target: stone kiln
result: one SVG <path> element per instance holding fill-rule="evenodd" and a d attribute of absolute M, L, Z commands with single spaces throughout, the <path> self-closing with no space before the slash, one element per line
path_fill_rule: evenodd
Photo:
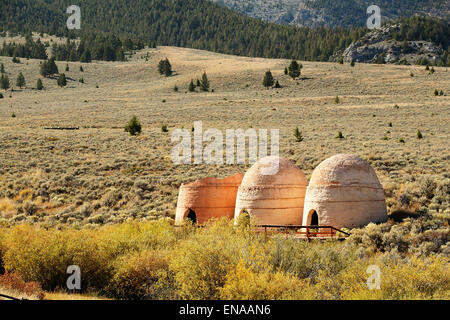
<path fill-rule="evenodd" d="M 185 219 L 189 219 L 196 223 L 202 224 L 213 218 L 227 217 L 233 220 L 237 190 L 244 176 L 240 173 L 224 179 L 219 179 L 211 177 L 200 180 L 187 184 L 182 184 L 179 191 L 177 206 L 175 223 L 179 226 Z"/>
<path fill-rule="evenodd" d="M 343 227 L 350 228 L 359 227 L 367 224 L 371 222 L 382 222 L 387 220 L 387 212 L 384 191 L 379 181 L 375 172 L 368 163 L 357 156 L 348 154 L 338 154 L 322 162 L 313 172 L 310 183 L 307 189 L 303 215 L 303 225 L 327 225 L 339 228 Z"/>
<path fill-rule="evenodd" d="M 302 219 L 305 193 L 308 182 L 303 172 L 294 164 L 287 159 L 276 157 L 266 157 L 257 162 L 248 170 L 243 179 L 237 195 L 235 213 L 235 220 L 244 211 L 248 213 L 261 225 L 301 225 Z M 278 173 L 271 175 L 264 175 L 263 170 L 267 169 L 268 165 L 271 161 L 278 161 Z"/>

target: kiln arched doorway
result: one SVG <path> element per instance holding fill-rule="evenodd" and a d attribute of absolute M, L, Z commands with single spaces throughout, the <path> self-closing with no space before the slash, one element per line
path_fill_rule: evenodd
<path fill-rule="evenodd" d="M 319 217 L 316 211 L 315 210 L 311 210 L 309 214 L 309 219 L 308 217 L 309 225 L 312 226 L 318 226 L 319 224 Z"/>
<path fill-rule="evenodd" d="M 186 219 L 190 221 L 194 224 L 198 223 L 197 222 L 197 217 L 195 211 L 191 209 L 189 209 L 187 214 Z"/>

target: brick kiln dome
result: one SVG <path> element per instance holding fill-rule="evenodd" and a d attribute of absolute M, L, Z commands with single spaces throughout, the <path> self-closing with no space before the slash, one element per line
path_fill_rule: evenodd
<path fill-rule="evenodd" d="M 235 201 L 238 188 L 243 178 L 243 174 L 239 173 L 232 176 L 222 179 L 211 177 L 206 178 L 186 184 L 182 184 L 179 191 L 177 206 L 175 223 L 178 225 L 188 218 L 199 224 L 205 223 L 212 218 L 228 217 L 230 219 L 234 218 Z"/>
<path fill-rule="evenodd" d="M 250 168 L 246 173 L 239 188 L 236 201 L 235 220 L 244 211 L 248 212 L 252 217 L 256 218 L 257 223 L 263 225 L 299 225 L 302 221 L 303 208 L 306 189 L 308 182 L 303 172 L 294 164 L 285 158 L 271 156 L 261 159 Z M 278 162 L 278 170 L 269 175 L 268 168 Z"/>
<path fill-rule="evenodd" d="M 338 154 L 322 162 L 313 172 L 310 183 L 307 189 L 303 217 L 303 225 L 328 225 L 336 227 L 345 227 L 349 228 L 358 227 L 373 222 L 381 222 L 387 220 L 387 214 L 384 191 L 373 168 L 365 161 L 357 156 L 349 154 Z"/>

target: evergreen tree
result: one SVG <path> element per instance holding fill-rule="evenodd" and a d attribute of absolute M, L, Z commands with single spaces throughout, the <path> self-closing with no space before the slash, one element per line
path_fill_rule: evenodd
<path fill-rule="evenodd" d="M 131 133 L 129 134 L 132 135 L 132 136 L 140 134 L 142 130 L 142 127 L 139 121 L 135 115 L 130 119 L 130 120 L 125 127 L 125 132 Z"/>
<path fill-rule="evenodd" d="M 164 60 L 160 60 L 158 64 L 158 71 L 161 75 L 164 74 Z"/>
<path fill-rule="evenodd" d="M 206 72 L 204 72 L 202 76 L 202 79 L 200 85 L 200 89 L 203 91 L 208 92 L 209 90 L 210 84 L 206 74 Z"/>
<path fill-rule="evenodd" d="M 25 78 L 22 73 L 19 73 L 18 77 L 17 75 L 16 86 L 17 86 L 21 88 L 25 86 L 26 84 Z"/>
<path fill-rule="evenodd" d="M 423 136 L 420 130 L 418 130 L 417 133 L 417 139 L 422 139 L 423 137 Z"/>
<path fill-rule="evenodd" d="M 297 126 L 296 129 L 294 131 L 294 135 L 295 137 L 297 142 L 302 142 L 304 139 L 302 135 L 302 133 Z"/>
<path fill-rule="evenodd" d="M 188 87 L 189 92 L 194 92 L 196 87 L 192 78 L 191 81 Z"/>
<path fill-rule="evenodd" d="M 52 57 L 47 61 L 41 64 L 41 68 L 40 72 L 42 76 L 47 77 L 51 76 L 52 75 L 57 74 L 59 73 L 58 68 L 55 62 L 55 57 Z"/>
<path fill-rule="evenodd" d="M 5 68 L 3 63 L 1 63 L 0 66 L 0 73 L 3 74 L 5 73 Z"/>
<path fill-rule="evenodd" d="M 167 77 L 172 75 L 173 71 L 172 72 L 172 67 L 168 59 L 167 58 L 165 59 L 160 61 L 158 65 L 158 71 L 160 74 L 164 74 Z"/>
<path fill-rule="evenodd" d="M 69 66 L 70 65 L 66 64 L 65 71 L 68 72 L 69 72 Z"/>
<path fill-rule="evenodd" d="M 87 63 L 91 62 L 92 59 L 91 54 L 89 50 L 85 50 L 82 54 L 80 58 L 80 62 Z"/>
<path fill-rule="evenodd" d="M 273 86 L 274 84 L 274 79 L 270 70 L 266 72 L 263 80 L 263 84 L 268 90 L 268 88 Z"/>
<path fill-rule="evenodd" d="M 0 88 L 5 90 L 5 91 L 9 89 L 10 88 L 10 84 L 9 77 L 7 75 L 3 75 L 3 73 L 0 79 Z"/>
<path fill-rule="evenodd" d="M 67 82 L 66 77 L 64 73 L 60 74 L 58 79 L 57 82 L 58 86 L 63 87 L 67 85 Z"/>
<path fill-rule="evenodd" d="M 167 77 L 171 76 L 173 71 L 172 72 L 172 67 L 168 59 L 166 59 L 164 63 L 164 73 L 166 77 Z"/>
<path fill-rule="evenodd" d="M 39 79 L 37 80 L 36 89 L 38 90 L 42 90 L 43 88 L 43 84 L 41 79 Z"/>
<path fill-rule="evenodd" d="M 293 60 L 290 65 L 288 69 L 288 73 L 291 78 L 295 80 L 297 78 L 301 75 L 301 66 L 296 62 L 298 61 Z"/>
<path fill-rule="evenodd" d="M 340 100 L 338 96 L 336 96 L 335 100 L 335 104 L 339 104 L 340 102 Z"/>
<path fill-rule="evenodd" d="M 280 85 L 278 80 L 276 80 L 275 85 L 274 87 L 277 88 L 281 88 L 281 85 Z"/>

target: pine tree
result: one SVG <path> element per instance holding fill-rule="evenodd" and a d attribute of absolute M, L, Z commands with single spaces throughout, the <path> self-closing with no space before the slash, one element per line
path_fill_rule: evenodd
<path fill-rule="evenodd" d="M 0 73 L 3 74 L 5 73 L 5 68 L 3 63 L 1 63 L 0 66 Z"/>
<path fill-rule="evenodd" d="M 165 59 L 160 61 L 158 65 L 158 71 L 161 75 L 163 74 L 167 77 L 172 75 L 173 71 L 172 72 L 172 67 L 168 59 L 167 58 Z"/>
<path fill-rule="evenodd" d="M 284 72 L 285 75 L 288 75 L 288 69 L 289 68 L 285 67 Z"/>
<path fill-rule="evenodd" d="M 302 133 L 297 126 L 296 129 L 294 131 L 294 135 L 295 137 L 297 142 L 302 142 L 304 139 L 302 135 Z"/>
<path fill-rule="evenodd" d="M 293 60 L 292 61 L 288 69 L 289 71 L 288 73 L 291 78 L 294 79 L 295 79 L 301 75 L 301 66 L 296 62 L 298 61 Z"/>
<path fill-rule="evenodd" d="M 274 84 L 274 79 L 270 70 L 266 72 L 263 80 L 263 84 L 268 90 L 268 88 L 273 86 Z"/>
<path fill-rule="evenodd" d="M 173 71 L 172 72 L 172 67 L 168 59 L 166 57 L 166 59 L 164 63 L 164 73 L 166 77 L 168 77 L 172 75 Z"/>
<path fill-rule="evenodd" d="M 69 66 L 70 65 L 66 64 L 65 71 L 68 72 L 69 72 Z"/>
<path fill-rule="evenodd" d="M 336 96 L 335 101 L 336 104 L 339 104 L 340 102 L 340 100 L 338 96 Z"/>
<path fill-rule="evenodd" d="M 41 64 L 41 68 L 40 72 L 42 76 L 47 77 L 51 76 L 52 75 L 57 74 L 59 73 L 58 68 L 55 62 L 55 57 L 52 57 L 52 58 L 45 62 Z"/>
<path fill-rule="evenodd" d="M 200 83 L 200 89 L 203 91 L 208 92 L 209 90 L 210 84 L 208 79 L 207 76 L 206 72 L 204 72 L 202 76 L 202 79 Z"/>
<path fill-rule="evenodd" d="M 10 84 L 9 77 L 7 75 L 3 75 L 3 73 L 0 79 L 0 88 L 5 90 L 5 91 L 9 89 L 10 88 Z"/>
<path fill-rule="evenodd" d="M 188 87 L 189 92 L 194 92 L 196 87 L 192 78 L 191 81 Z"/>
<path fill-rule="evenodd" d="M 82 66 L 80 64 L 80 72 L 84 72 L 84 70 Z"/>
<path fill-rule="evenodd" d="M 417 139 L 422 139 L 423 137 L 423 136 L 420 130 L 418 130 L 417 133 Z"/>
<path fill-rule="evenodd" d="M 158 64 L 158 71 L 161 75 L 164 74 L 164 60 L 160 60 Z"/>
<path fill-rule="evenodd" d="M 142 130 L 142 127 L 139 121 L 135 115 L 130 119 L 130 120 L 125 127 L 125 132 L 131 133 L 129 134 L 132 135 L 132 136 L 140 134 Z"/>
<path fill-rule="evenodd" d="M 280 85 L 278 80 L 276 80 L 275 85 L 274 87 L 277 88 L 281 88 L 281 85 Z"/>
<path fill-rule="evenodd" d="M 67 81 L 64 73 L 61 73 L 57 81 L 58 86 L 63 87 L 67 85 Z"/>
<path fill-rule="evenodd" d="M 37 80 L 36 89 L 38 90 L 42 90 L 43 88 L 43 84 L 41 79 L 39 79 Z"/>
<path fill-rule="evenodd" d="M 25 78 L 22 73 L 19 73 L 18 77 L 17 75 L 16 86 L 17 86 L 21 88 L 22 89 L 26 84 Z"/>
<path fill-rule="evenodd" d="M 89 50 L 85 50 L 82 54 L 80 58 L 80 62 L 88 63 L 92 61 L 92 59 L 91 54 Z"/>

